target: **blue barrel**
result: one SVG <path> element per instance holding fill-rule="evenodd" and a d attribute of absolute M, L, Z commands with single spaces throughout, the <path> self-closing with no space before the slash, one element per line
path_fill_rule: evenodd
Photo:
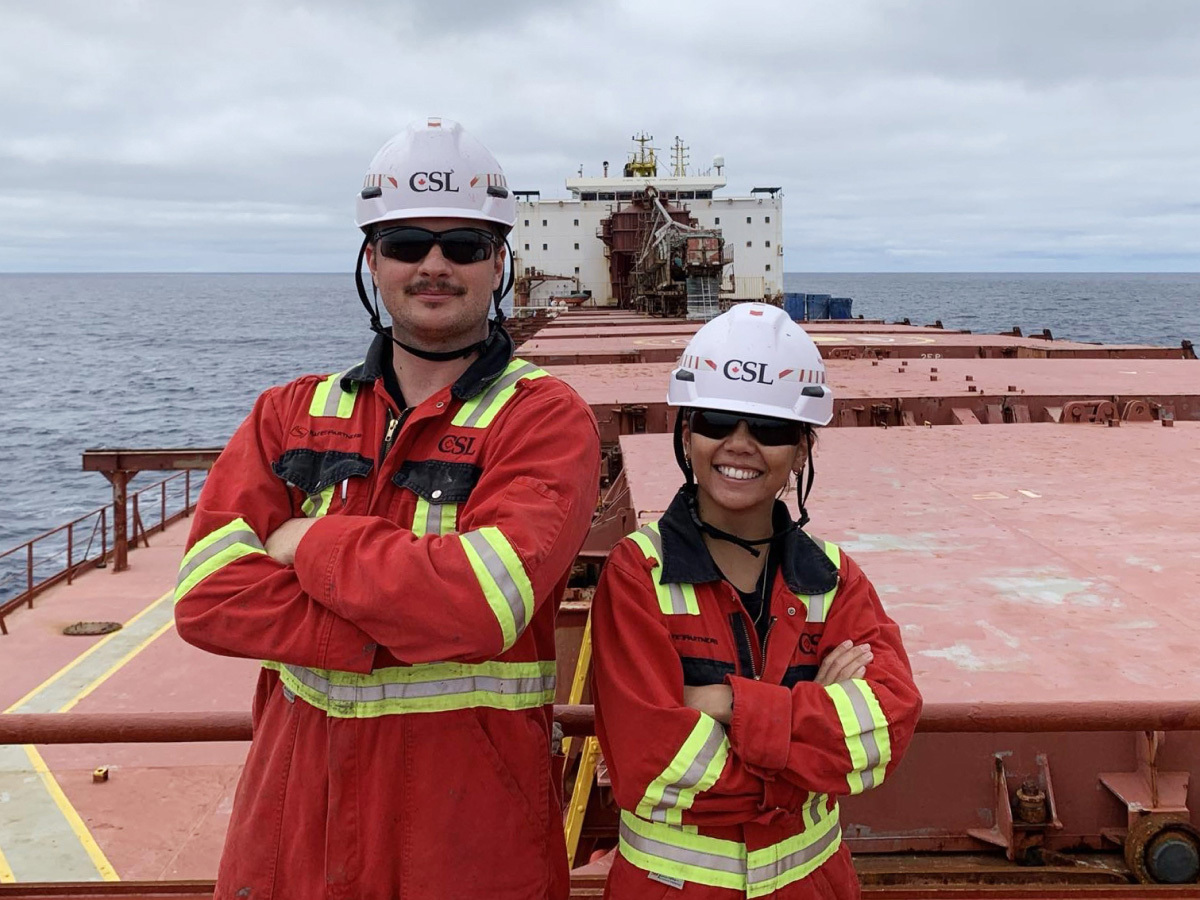
<path fill-rule="evenodd" d="M 784 297 L 784 310 L 793 321 L 803 321 L 805 317 L 806 306 L 805 301 L 806 295 L 802 293 L 785 292 Z"/>
<path fill-rule="evenodd" d="M 843 320 L 852 318 L 852 298 L 835 297 L 831 297 L 828 304 L 829 316 L 830 319 L 839 320 Z"/>
<path fill-rule="evenodd" d="M 829 308 L 829 303 L 831 299 L 831 295 L 827 294 L 806 294 L 808 319 L 813 321 L 828 319 L 830 315 Z"/>

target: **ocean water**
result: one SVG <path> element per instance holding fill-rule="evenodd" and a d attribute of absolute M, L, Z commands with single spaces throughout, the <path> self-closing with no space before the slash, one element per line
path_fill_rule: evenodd
<path fill-rule="evenodd" d="M 261 389 L 308 372 L 331 372 L 360 360 L 371 337 L 349 275 L 110 274 L 106 275 L 0 275 L 0 390 L 7 427 L 0 431 L 0 551 L 108 502 L 111 488 L 100 474 L 81 472 L 81 451 L 94 447 L 220 446 L 244 418 Z M 785 289 L 853 297 L 855 315 L 924 324 L 939 319 L 948 327 L 991 333 L 1018 325 L 1026 332 L 1049 327 L 1056 339 L 1176 345 L 1184 338 L 1200 341 L 1200 274 L 848 274 L 788 273 Z M 131 485 L 132 490 L 161 479 L 166 473 L 143 473 Z"/>

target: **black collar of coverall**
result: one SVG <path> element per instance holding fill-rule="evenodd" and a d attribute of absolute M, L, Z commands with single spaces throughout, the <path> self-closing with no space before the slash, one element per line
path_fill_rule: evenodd
<path fill-rule="evenodd" d="M 662 581 L 672 583 L 702 583 L 722 580 L 723 576 L 713 560 L 689 511 L 689 487 L 685 484 L 677 493 L 659 523 L 663 552 Z M 837 585 L 838 569 L 814 540 L 794 525 L 785 505 L 777 499 L 772 514 L 774 532 L 783 534 L 771 544 L 774 549 L 782 544 L 781 569 L 789 589 L 798 594 L 820 594 L 831 590 Z"/>
<path fill-rule="evenodd" d="M 482 354 L 475 359 L 451 387 L 451 393 L 457 400 L 468 400 L 478 395 L 502 374 L 514 356 L 514 345 L 506 330 L 490 325 L 494 330 L 494 339 L 489 341 Z M 343 390 L 350 390 L 355 384 L 370 383 L 383 376 L 384 367 L 392 364 L 392 342 L 387 336 L 376 334 L 364 361 L 347 371 L 341 381 Z"/>

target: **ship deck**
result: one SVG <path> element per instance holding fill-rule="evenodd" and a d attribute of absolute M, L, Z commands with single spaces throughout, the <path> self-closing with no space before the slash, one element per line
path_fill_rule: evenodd
<path fill-rule="evenodd" d="M 809 502 L 810 532 L 840 544 L 868 573 L 890 614 L 900 622 L 923 695 L 929 703 L 999 701 L 1028 697 L 1065 704 L 1102 698 L 1115 704 L 1148 702 L 1167 696 L 1200 703 L 1200 670 L 1182 663 L 1194 653 L 1190 635 L 1200 633 L 1200 605 L 1189 603 L 1200 559 L 1200 483 L 1178 477 L 1200 458 L 1200 423 L 1181 423 L 1171 430 L 1154 423 L 1115 428 L 1095 426 L 1012 425 L 998 436 L 978 427 L 830 430 L 821 433 L 814 459 L 818 476 Z M 620 439 L 630 504 L 639 523 L 659 517 L 681 483 L 669 435 L 631 435 Z"/>
<path fill-rule="evenodd" d="M 980 423 L 1013 421 L 1020 406 L 1029 422 L 1072 421 L 1075 410 L 1097 416 L 1096 405 L 1104 403 L 1114 419 L 1149 418 L 1161 406 L 1178 420 L 1200 420 L 1200 380 L 1194 360 L 1062 359 L 973 359 L 876 361 L 828 360 L 827 377 L 835 396 L 834 426 L 889 425 L 912 424 L 969 424 L 971 415 Z M 600 425 L 602 440 L 613 444 L 621 434 L 672 431 L 675 412 L 666 406 L 666 384 L 675 362 L 548 366 L 546 370 L 570 384 L 591 407 Z"/>
<path fill-rule="evenodd" d="M 1200 558 L 1200 482 L 1180 477 L 1200 460 L 1200 423 L 1182 423 L 1168 430 L 1156 423 L 1114 428 L 1100 426 L 1010 425 L 999 433 L 976 427 L 826 430 L 819 438 L 809 532 L 839 544 L 870 577 L 887 611 L 898 623 L 928 712 L 942 704 L 1035 704 L 1052 710 L 1094 704 L 1113 716 L 1168 700 L 1200 707 L 1200 672 L 1194 665 L 1194 636 L 1200 632 L 1200 606 L 1192 601 Z M 1101 846 L 1125 825 L 1124 808 L 1097 782 L 1111 772 L 1124 785 L 1138 767 L 1138 735 L 1120 732 L 1081 734 L 1055 727 L 1053 711 L 1034 734 L 918 734 L 902 768 L 882 788 L 844 801 L 842 822 L 853 851 L 910 849 L 971 850 L 964 837 L 987 829 L 994 800 L 991 773 L 999 758 L 1012 771 L 1051 770 L 1062 830 L 1045 838 L 1060 847 Z M 620 438 L 631 525 L 661 516 L 680 483 L 669 434 Z M 1195 810 L 1200 793 L 1200 732 L 1172 732 L 1157 749 L 1160 785 L 1173 784 L 1177 803 Z"/>
<path fill-rule="evenodd" d="M 213 879 L 247 745 L 243 743 L 197 744 L 53 745 L 37 748 L 0 746 L 0 882 Z M 33 609 L 23 609 L 9 616 L 10 635 L 0 640 L 3 656 L 0 707 L 6 713 L 60 713 L 187 712 L 248 709 L 258 668 L 257 661 L 218 657 L 184 644 L 173 628 L 173 589 L 190 521 L 185 518 L 130 555 L 131 569 L 116 575 L 99 568 L 37 596 Z M 64 637 L 62 628 L 77 621 L 116 621 L 125 627 L 105 637 Z M 107 769 L 107 780 L 94 780 L 96 769 Z"/>
<path fill-rule="evenodd" d="M 1186 477 L 1200 458 L 1200 377 L 1178 349 L 1124 348 L 869 323 L 832 323 L 811 329 L 826 351 L 869 348 L 876 359 L 829 359 L 837 425 L 935 425 L 944 427 L 838 427 L 820 433 L 810 531 L 837 542 L 862 565 L 902 631 L 928 709 L 994 704 L 1038 711 L 1042 725 L 1000 734 L 983 730 L 918 734 L 905 764 L 883 788 L 844 803 L 845 836 L 870 872 L 870 853 L 976 852 L 1001 842 L 996 781 L 1052 772 L 1060 823 L 1045 834 L 1046 848 L 1115 850 L 1133 819 L 1111 785 L 1134 795 L 1146 762 L 1142 733 L 1056 727 L 1053 710 L 1103 709 L 1112 718 L 1168 701 L 1200 707 L 1200 675 L 1192 663 L 1200 606 L 1190 601 L 1200 563 L 1200 482 Z M 0 746 L 0 899 L 24 883 L 213 878 L 246 743 Z M 0 708 L 8 713 L 205 712 L 249 709 L 258 662 L 213 656 L 182 643 L 172 625 L 172 591 L 189 524 L 185 518 L 131 554 L 129 572 L 89 571 L 46 592 L 7 619 L 11 634 L 0 638 Z M 608 537 L 603 516 L 618 515 L 627 530 L 662 513 L 681 480 L 674 465 L 665 396 L 667 375 L 694 327 L 628 314 L 579 311 L 561 315 L 521 348 L 521 355 L 548 364 L 592 405 L 619 469 L 593 536 Z M 1164 795 L 1193 810 L 1200 806 L 1200 733 L 1176 731 L 1154 746 L 1154 770 Z M 574 661 L 585 606 L 577 604 L 560 619 L 560 673 Z M 103 638 L 63 636 L 65 624 L 99 620 L 120 622 L 123 629 Z M 995 850 L 974 872 L 1000 870 L 1005 851 Z M 602 874 L 576 879 L 578 897 L 602 884 Z M 1107 884 L 1094 896 L 1130 896 Z M 584 829 L 612 828 L 601 814 Z M 954 896 L 989 896 L 980 885 Z M 1060 424 L 1089 416 L 1104 424 Z M 581 340 L 579 327 L 606 335 Z M 1004 430 L 977 427 L 1004 420 Z"/>
<path fill-rule="evenodd" d="M 906 326 L 893 326 L 894 330 L 879 332 L 856 329 L 852 324 L 840 325 L 836 329 L 814 331 L 812 336 L 825 358 L 856 358 L 871 356 L 884 359 L 1014 358 L 1135 359 L 1182 359 L 1183 349 L 1133 345 L 1106 345 L 1005 335 L 982 335 Z M 539 333 L 519 347 L 518 355 L 539 365 L 559 365 L 674 362 L 688 342 L 691 331 L 647 333 L 638 329 L 631 335 L 614 335 L 598 324 L 594 335 L 585 343 L 578 337 L 559 337 L 552 331 Z"/>

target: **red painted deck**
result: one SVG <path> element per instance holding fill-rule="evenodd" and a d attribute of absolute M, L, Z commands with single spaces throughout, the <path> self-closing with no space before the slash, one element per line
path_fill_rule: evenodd
<path fill-rule="evenodd" d="M 1104 345 L 997 335 L 980 335 L 919 329 L 882 333 L 860 332 L 848 327 L 827 331 L 814 329 L 813 338 L 825 358 L 857 358 L 870 355 L 885 359 L 1008 358 L 1088 358 L 1179 359 L 1184 355 L 1182 349 L 1129 345 Z M 541 365 L 574 365 L 590 363 L 675 362 L 690 336 L 684 333 L 619 337 L 605 333 L 584 342 L 577 339 L 546 336 L 541 332 L 518 348 L 521 357 Z"/>
<path fill-rule="evenodd" d="M 55 779 L 122 880 L 212 879 L 219 856 L 235 787 L 248 744 L 200 744 L 54 745 L 39 748 Z M 70 585 L 59 585 L 36 599 L 33 610 L 19 610 L 9 617 L 10 636 L 0 639 L 4 677 L 0 682 L 0 709 L 7 708 L 101 639 L 62 636 L 61 627 L 76 621 L 108 620 L 126 622 L 173 588 L 190 520 L 181 521 L 130 555 L 130 570 L 114 576 L 108 569 L 89 571 Z M 145 712 L 248 709 L 259 665 L 256 661 L 217 657 L 189 646 L 170 628 L 139 650 L 65 713 Z M 98 767 L 109 767 L 108 782 L 94 784 L 92 774 Z"/>
<path fill-rule="evenodd" d="M 809 531 L 837 542 L 861 564 L 902 629 L 919 685 L 928 703 L 1033 700 L 1060 703 L 1102 701 L 1112 710 L 1167 698 L 1200 705 L 1200 670 L 1195 665 L 1195 635 L 1200 633 L 1200 605 L 1193 601 L 1200 564 L 1200 481 L 1186 477 L 1200 459 L 1200 423 L 1180 423 L 1170 430 L 1153 424 L 1107 428 L 1099 426 L 1012 425 L 999 432 L 973 427 L 824 430 L 820 437 Z M 1016 772 L 1035 772 L 1038 753 L 1048 756 L 1064 829 L 1051 836 L 1056 846 L 1103 846 L 1103 828 L 1124 828 L 1125 808 L 1098 784 L 1101 773 L 1134 770 L 1137 735 L 919 735 L 894 782 L 844 804 L 843 822 L 857 850 L 896 849 L 895 839 L 946 849 L 970 849 L 967 830 L 989 828 L 995 754 Z M 634 435 L 620 439 L 631 506 L 639 521 L 659 516 L 680 483 L 668 435 Z M 1190 809 L 1200 800 L 1200 733 L 1168 734 L 1158 763 L 1191 783 Z"/>
<path fill-rule="evenodd" d="M 578 324 L 569 323 L 550 325 L 538 332 L 539 338 L 568 339 L 594 339 L 598 337 L 628 337 L 693 335 L 703 323 L 684 320 L 648 320 L 630 320 L 620 323 L 609 323 L 601 320 Z M 822 334 L 966 334 L 928 326 L 911 326 L 873 322 L 861 323 L 849 319 L 833 322 L 820 322 L 802 323 L 803 329 L 811 335 Z"/>
<path fill-rule="evenodd" d="M 1145 415 L 1157 417 L 1164 406 L 1177 420 L 1200 420 L 1200 364 L 1193 360 L 1025 359 L 902 360 L 898 361 L 828 360 L 828 379 L 835 392 L 835 425 L 903 424 L 903 413 L 911 413 L 913 424 L 958 424 L 953 411 L 966 409 L 986 424 L 999 408 L 1001 421 L 1005 420 L 1003 410 L 1023 405 L 1031 421 L 1070 420 L 1066 405 L 1073 402 L 1108 401 L 1119 419 L 1133 401 L 1143 402 Z M 549 366 L 549 372 L 567 381 L 591 406 L 601 427 L 602 439 L 612 443 L 622 434 L 671 431 L 675 413 L 666 406 L 667 383 L 674 363 Z"/>
<path fill-rule="evenodd" d="M 1108 346 L 948 332 L 940 329 L 848 322 L 813 324 L 810 330 L 827 355 L 873 353 L 882 360 L 831 358 L 828 371 L 838 399 L 836 425 L 868 425 L 879 415 L 950 425 L 958 409 L 990 422 L 991 407 L 1025 406 L 1034 420 L 1075 400 L 1106 400 L 1121 414 L 1130 398 L 1165 407 L 1175 426 L 1016 424 L 1002 430 L 974 427 L 835 428 L 821 432 L 811 530 L 838 542 L 863 566 L 900 624 L 927 702 L 1102 703 L 1107 711 L 1137 710 L 1161 700 L 1200 704 L 1200 672 L 1194 664 L 1200 605 L 1191 600 L 1200 568 L 1200 480 L 1190 477 L 1200 456 L 1200 367 L 1176 349 Z M 1138 767 L 1138 735 L 1121 733 L 919 734 L 904 768 L 882 790 L 844 803 L 845 834 L 856 852 L 982 851 L 997 811 L 994 772 L 999 759 L 1011 778 L 1036 773 L 1042 756 L 1052 773 L 1062 827 L 1047 836 L 1047 847 L 1115 850 L 1128 820 L 1126 809 L 1099 781 L 1104 773 L 1131 773 Z M 49 745 L 40 751 L 67 798 L 122 880 L 205 879 L 213 877 L 246 744 L 168 745 Z M 606 442 L 620 442 L 632 512 L 644 519 L 659 514 L 680 482 L 666 433 L 674 418 L 665 406 L 666 378 L 696 325 L 618 313 L 579 311 L 561 315 L 521 348 L 521 355 L 554 368 L 594 407 Z M 0 710 L 14 705 L 100 639 L 62 637 L 61 626 L 79 620 L 129 621 L 172 589 L 188 524 L 185 520 L 131 555 L 132 570 L 117 577 L 100 569 L 46 593 L 7 620 L 13 634 L 0 640 Z M 218 658 L 189 647 L 168 627 L 64 703 L 77 713 L 247 710 L 258 666 L 255 661 Z M 1200 733 L 1169 733 L 1158 757 L 1162 788 L 1193 810 L 1200 808 Z M 573 659 L 569 638 L 582 630 L 577 612 L 559 655 Z M 955 896 L 1019 896 L 1011 886 L 997 894 L 975 887 Z M 92 771 L 108 766 L 108 782 L 93 783 Z M 0 899 L 19 889 L 0 884 Z"/>

